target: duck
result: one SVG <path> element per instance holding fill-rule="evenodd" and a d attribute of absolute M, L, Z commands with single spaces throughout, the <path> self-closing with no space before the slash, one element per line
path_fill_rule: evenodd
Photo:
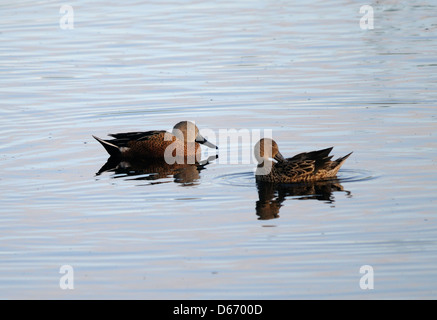
<path fill-rule="evenodd" d="M 198 128 L 193 122 L 187 121 L 179 121 L 173 128 L 171 133 L 164 130 L 156 130 L 141 132 L 132 132 L 107 134 L 115 139 L 105 140 L 93 135 L 93 136 L 106 150 L 112 159 L 125 160 L 143 160 L 158 159 L 165 160 L 168 164 L 181 163 L 181 159 L 186 162 L 188 157 L 191 164 L 200 160 L 201 150 L 200 145 L 202 144 L 210 148 L 218 149 L 218 147 L 205 139 L 199 132 Z"/>
<path fill-rule="evenodd" d="M 256 180 L 277 183 L 288 183 L 311 182 L 327 180 L 335 178 L 340 168 L 352 152 L 335 160 L 331 160 L 334 155 L 329 155 L 334 147 L 308 152 L 300 153 L 290 158 L 286 158 L 280 153 L 278 145 L 273 139 L 267 138 L 263 138 L 254 146 L 254 151 L 258 164 L 256 172 Z"/>

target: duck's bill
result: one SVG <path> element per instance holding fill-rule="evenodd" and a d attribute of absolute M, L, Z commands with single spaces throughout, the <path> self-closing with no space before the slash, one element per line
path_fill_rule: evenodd
<path fill-rule="evenodd" d="M 276 161 L 281 162 L 285 160 L 285 159 L 281 153 L 279 151 L 275 156 L 274 158 Z"/>
<path fill-rule="evenodd" d="M 218 147 L 205 139 L 203 141 L 199 142 L 199 143 L 204 145 L 210 148 L 217 149 L 218 149 Z"/>
<path fill-rule="evenodd" d="M 197 142 L 206 146 L 210 148 L 217 149 L 218 149 L 218 147 L 212 143 L 208 141 L 203 137 L 200 135 L 199 134 L 196 138 L 196 142 Z"/>

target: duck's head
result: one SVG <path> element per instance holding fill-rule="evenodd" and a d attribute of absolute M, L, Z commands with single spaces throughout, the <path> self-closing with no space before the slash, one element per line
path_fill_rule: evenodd
<path fill-rule="evenodd" d="M 199 130 L 196 125 L 192 122 L 188 121 L 182 121 L 178 123 L 173 127 L 172 133 L 176 138 L 185 142 L 185 143 L 189 143 L 196 142 L 202 144 L 208 147 L 218 149 L 218 147 L 208 141 L 200 134 Z"/>
<path fill-rule="evenodd" d="M 272 139 L 268 138 L 262 138 L 255 146 L 254 151 L 255 157 L 257 160 L 259 164 L 260 164 L 266 161 L 267 162 L 272 161 L 272 159 L 276 160 L 276 161 L 280 162 L 285 160 L 281 153 L 280 154 L 279 149 L 277 143 Z"/>

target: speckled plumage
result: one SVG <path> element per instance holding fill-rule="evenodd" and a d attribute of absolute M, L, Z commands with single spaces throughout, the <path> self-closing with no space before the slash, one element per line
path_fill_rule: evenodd
<path fill-rule="evenodd" d="M 260 181 L 286 183 L 305 182 L 325 180 L 334 178 L 345 160 L 349 157 L 351 153 L 334 161 L 330 160 L 333 156 L 329 154 L 333 148 L 329 148 L 305 153 L 301 153 L 291 158 L 284 159 L 278 149 L 276 142 L 268 138 L 271 148 L 264 147 L 264 138 L 256 145 L 257 158 L 259 163 L 257 168 L 256 179 Z M 271 158 L 277 160 L 277 162 L 270 161 Z"/>

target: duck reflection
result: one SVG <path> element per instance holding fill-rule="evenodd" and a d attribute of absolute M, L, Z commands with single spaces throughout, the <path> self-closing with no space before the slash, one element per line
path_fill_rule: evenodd
<path fill-rule="evenodd" d="M 157 181 L 166 178 L 173 177 L 175 183 L 179 183 L 186 186 L 197 185 L 200 178 L 200 172 L 210 163 L 217 158 L 217 154 L 209 157 L 208 159 L 194 164 L 173 164 L 171 165 L 160 159 L 151 159 L 140 161 L 122 161 L 118 158 L 109 158 L 96 174 L 96 175 L 100 175 L 105 172 L 112 172 L 126 176 L 139 176 L 131 180 L 149 180 L 156 181 L 151 184 L 164 183 L 164 181 Z"/>
<path fill-rule="evenodd" d="M 256 213 L 260 220 L 265 220 L 277 218 L 279 217 L 279 212 L 286 198 L 294 196 L 299 200 L 310 200 L 310 199 L 328 202 L 333 204 L 334 200 L 333 192 L 343 191 L 350 197 L 350 192 L 344 190 L 338 179 L 334 179 L 334 180 L 295 184 L 281 184 L 261 181 L 257 181 L 257 186 L 259 197 L 259 199 L 256 203 Z"/>

